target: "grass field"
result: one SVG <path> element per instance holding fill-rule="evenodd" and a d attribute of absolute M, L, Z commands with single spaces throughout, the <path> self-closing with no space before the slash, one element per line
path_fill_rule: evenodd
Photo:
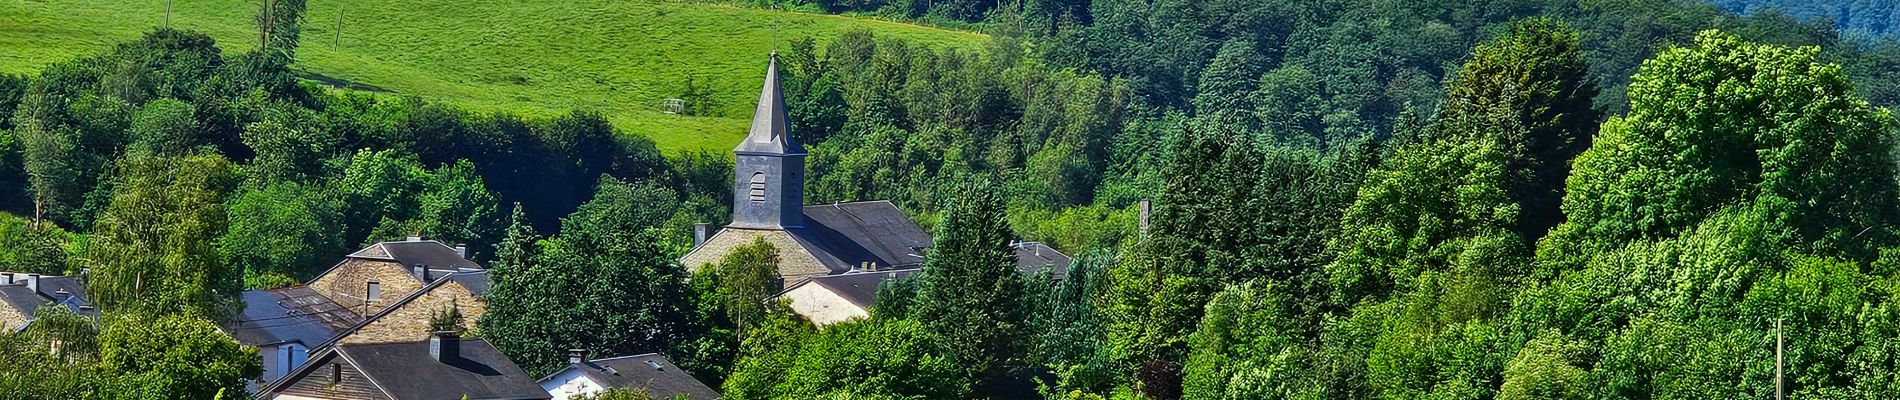
<path fill-rule="evenodd" d="M 310 0 L 296 68 L 316 80 L 363 90 L 404 94 L 453 103 L 477 111 L 504 111 L 543 116 L 581 109 L 601 112 L 623 130 L 650 135 L 665 149 L 727 149 L 743 135 L 768 52 L 806 35 L 823 41 L 849 30 L 864 29 L 936 47 L 977 47 L 987 38 L 980 34 L 874 20 L 656 0 L 498 0 L 476 1 L 424 0 Z M 47 64 L 97 52 L 163 24 L 167 0 L 0 0 L 0 72 L 35 74 Z M 257 44 L 253 15 L 259 0 L 173 0 L 171 26 L 205 32 L 215 37 L 228 54 L 248 50 Z M 662 99 L 680 96 L 687 76 L 712 89 L 719 111 L 710 116 L 683 117 L 660 113 Z"/>

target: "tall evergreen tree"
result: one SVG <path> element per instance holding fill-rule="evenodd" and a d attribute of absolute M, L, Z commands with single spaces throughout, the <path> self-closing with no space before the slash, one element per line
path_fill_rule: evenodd
<path fill-rule="evenodd" d="M 959 191 L 963 194 L 949 204 L 943 221 L 936 229 L 934 246 L 928 251 L 914 302 L 908 316 L 921 322 L 943 339 L 951 358 L 973 377 L 992 377 L 996 368 L 1019 361 L 1027 326 L 1024 279 L 1010 245 L 1013 235 L 1004 218 L 1004 206 L 994 183 L 987 181 L 964 183 Z"/>

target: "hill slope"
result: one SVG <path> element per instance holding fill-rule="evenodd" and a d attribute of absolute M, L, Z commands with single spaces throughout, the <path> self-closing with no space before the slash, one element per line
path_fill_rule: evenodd
<path fill-rule="evenodd" d="M 317 80 L 366 90 L 390 92 L 452 102 L 477 111 L 509 111 L 529 115 L 552 115 L 579 108 L 605 113 L 620 129 L 650 135 L 666 150 L 703 148 L 722 150 L 742 136 L 762 73 L 766 52 L 797 38 L 811 36 L 823 41 L 849 30 L 863 29 L 932 46 L 974 47 L 986 40 L 985 35 L 873 20 L 655 0 L 510 1 L 478 2 L 439 0 L 335 0 L 309 2 L 297 68 Z M 50 63 L 94 53 L 163 24 L 167 0 L 5 0 L 0 6 L 0 54 L 0 72 L 32 74 Z M 255 47 L 254 0 L 187 0 L 173 3 L 172 26 L 205 32 L 215 37 L 229 54 Z M 660 113 L 662 100 L 683 94 L 687 76 L 711 89 L 717 109 L 710 116 L 684 117 Z M 339 12 L 342 16 L 341 35 L 336 37 Z"/>
<path fill-rule="evenodd" d="M 1900 38 L 1900 0 L 1711 0 L 1712 3 L 1725 10 L 1739 14 L 1745 14 L 1768 11 L 1778 11 L 1805 20 L 1825 20 L 1833 23 L 1836 29 L 1848 33 L 1884 38 Z"/>

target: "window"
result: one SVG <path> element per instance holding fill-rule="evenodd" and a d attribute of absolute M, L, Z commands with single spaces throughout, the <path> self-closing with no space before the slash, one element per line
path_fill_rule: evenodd
<path fill-rule="evenodd" d="M 767 176 L 762 172 L 755 172 L 750 181 L 749 199 L 753 202 L 764 202 L 766 195 L 765 193 Z"/>

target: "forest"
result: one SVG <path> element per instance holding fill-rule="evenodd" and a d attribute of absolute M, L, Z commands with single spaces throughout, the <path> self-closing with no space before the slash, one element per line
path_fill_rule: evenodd
<path fill-rule="evenodd" d="M 301 0 L 260 13 L 257 43 L 216 42 L 204 33 L 160 28 L 103 52 L 0 81 L 0 270 L 90 276 L 89 292 L 104 314 L 97 322 L 50 307 L 26 332 L 0 335 L 0 394 L 27 399 L 239 398 L 260 369 L 256 353 L 218 332 L 216 322 L 241 308 L 238 292 L 300 284 L 363 244 L 417 235 L 461 243 L 495 275 L 487 315 L 466 325 L 536 377 L 556 370 L 566 348 L 618 355 L 663 352 L 730 399 L 1697 399 L 1716 398 L 1889 399 L 1900 393 L 1900 192 L 1893 107 L 1900 100 L 1900 43 L 1837 32 L 1833 21 L 1679 1 L 1026 0 L 733 2 L 981 29 L 993 37 L 983 49 L 939 49 L 865 31 L 792 41 L 778 52 L 792 134 L 809 147 L 807 203 L 889 199 L 936 234 L 921 275 L 883 286 L 871 317 L 819 328 L 772 301 L 774 248 L 754 245 L 690 274 L 677 259 L 693 245 L 692 224 L 729 221 L 733 160 L 727 152 L 661 152 L 655 140 L 584 109 L 552 117 L 471 111 L 425 98 L 333 88 L 296 75 Z M 1061 281 L 1018 273 L 1009 248 L 1014 238 L 1042 241 L 1077 257 Z M 1154 204 L 1145 230 L 1137 207 Z"/>

